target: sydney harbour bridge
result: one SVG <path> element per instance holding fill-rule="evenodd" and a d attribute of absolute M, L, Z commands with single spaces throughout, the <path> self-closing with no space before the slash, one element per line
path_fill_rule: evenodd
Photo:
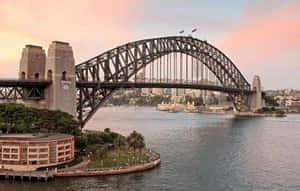
<path fill-rule="evenodd" d="M 83 126 L 103 104 L 107 98 L 120 88 L 178 88 L 207 90 L 225 92 L 231 98 L 236 111 L 253 111 L 262 107 L 261 86 L 259 77 L 255 76 L 251 86 L 235 64 L 221 51 L 207 42 L 192 37 L 182 36 L 171 36 L 141 40 L 128 43 L 107 51 L 82 63 L 75 65 L 71 46 L 66 42 L 53 41 L 49 47 L 47 57 L 42 47 L 28 45 L 23 49 L 19 73 L 19 79 L 15 80 L 0 79 L 0 100 L 9 101 L 18 101 L 34 107 L 63 110 L 77 117 Z"/>

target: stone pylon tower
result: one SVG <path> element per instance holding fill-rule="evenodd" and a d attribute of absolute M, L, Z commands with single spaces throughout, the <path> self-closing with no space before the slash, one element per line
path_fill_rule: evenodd
<path fill-rule="evenodd" d="M 44 80 L 45 72 L 45 62 L 46 56 L 45 51 L 42 47 L 33 45 L 27 45 L 23 48 L 22 55 L 20 60 L 19 69 L 19 79 L 22 80 Z M 45 100 L 18 100 L 17 102 L 23 104 L 27 106 L 39 108 L 45 108 L 46 104 Z M 25 89 L 25 91 L 30 91 L 26 89 Z"/>
<path fill-rule="evenodd" d="M 24 47 L 23 49 L 19 67 L 19 79 L 27 79 L 44 79 L 45 71 L 45 56 L 46 58 L 45 50 L 41 48 L 43 47 L 31 45 L 26 45 L 25 49 Z"/>
<path fill-rule="evenodd" d="M 76 88 L 75 67 L 73 53 L 72 48 L 69 43 L 54 41 L 50 45 L 48 49 L 48 53 L 46 61 L 45 74 L 45 79 L 52 80 L 52 84 L 45 90 L 45 97 L 48 105 L 47 108 L 53 110 L 60 110 L 68 113 L 76 117 Z"/>
<path fill-rule="evenodd" d="M 256 92 L 251 95 L 250 96 L 250 107 L 251 111 L 255 111 L 263 107 L 264 107 L 264 102 L 262 96 L 262 92 L 261 81 L 259 76 L 255 75 L 252 82 L 252 89 Z"/>

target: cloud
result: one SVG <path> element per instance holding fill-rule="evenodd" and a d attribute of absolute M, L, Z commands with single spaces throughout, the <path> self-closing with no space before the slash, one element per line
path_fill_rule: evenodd
<path fill-rule="evenodd" d="M 0 63 L 2 67 L 6 63 L 11 63 L 18 64 L 22 49 L 26 43 L 39 44 L 44 45 L 44 49 L 47 49 L 48 44 L 54 40 L 68 41 L 73 46 L 77 63 L 97 54 L 104 50 L 111 48 L 127 41 L 130 37 L 130 32 L 129 23 L 136 7 L 140 5 L 140 1 L 136 0 L 99 0 L 63 0 L 65 1 L 57 0 L 48 1 L 28 0 L 21 1 L 15 0 L 1 0 L 0 13 L 0 32 L 1 44 Z M 6 73 L 11 73 L 11 69 L 5 69 Z M 5 75 L 10 77 L 10 74 Z M 4 71 L 0 75 L 2 76 Z"/>
<path fill-rule="evenodd" d="M 253 72 L 259 73 L 266 76 L 281 78 L 287 77 L 291 74 L 300 76 L 300 57 L 299 53 L 300 45 L 300 2 L 292 2 L 267 14 L 261 12 L 259 8 L 256 13 L 254 8 L 249 9 L 251 13 L 247 12 L 246 21 L 242 24 L 233 30 L 234 31 L 222 41 L 216 44 L 218 47 L 232 57 L 235 63 L 245 71 L 247 75 L 252 77 L 254 74 Z M 282 66 L 294 68 L 298 66 L 299 70 L 289 73 L 282 73 Z"/>
<path fill-rule="evenodd" d="M 45 45 L 39 40 L 28 36 L 22 33 L 16 32 L 2 28 L 0 31 L 0 40 L 1 44 L 0 55 L 0 68 L 1 66 L 0 74 L 0 78 L 10 78 L 16 76 L 18 72 L 18 64 L 21 54 L 22 48 L 23 48 L 25 44 L 29 44 L 33 42 L 34 42 L 39 45 Z"/>

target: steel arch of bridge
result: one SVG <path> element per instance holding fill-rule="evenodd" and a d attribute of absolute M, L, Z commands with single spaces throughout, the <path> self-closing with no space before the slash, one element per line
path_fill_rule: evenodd
<path fill-rule="evenodd" d="M 194 85 L 181 81 L 173 86 L 171 82 L 163 83 L 145 83 L 144 84 L 129 81 L 137 73 L 155 60 L 172 53 L 182 53 L 190 56 L 204 64 L 216 77 L 222 85 L 217 91 L 221 91 L 226 92 L 232 95 L 234 103 L 236 107 L 248 101 L 242 98 L 251 93 L 251 86 L 239 70 L 227 56 L 215 47 L 205 41 L 190 37 L 180 36 L 155 38 L 131 42 L 108 51 L 76 66 L 77 90 L 78 90 L 77 101 L 77 110 L 79 119 L 84 124 L 88 121 L 103 103 L 116 89 L 124 87 L 166 87 L 183 88 L 200 89 L 217 90 L 215 86 L 200 86 L 197 84 Z"/>

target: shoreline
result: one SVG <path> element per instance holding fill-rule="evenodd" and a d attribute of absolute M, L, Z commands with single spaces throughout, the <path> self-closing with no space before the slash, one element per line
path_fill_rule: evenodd
<path fill-rule="evenodd" d="M 286 114 L 282 115 L 284 116 L 274 113 L 262 113 L 246 112 L 235 112 L 229 111 L 231 112 L 222 111 L 216 112 L 218 111 L 194 111 L 188 112 L 185 111 L 181 112 L 177 112 L 180 113 L 190 113 L 207 114 L 212 114 L 227 115 L 231 115 L 247 117 L 286 117 Z M 163 112 L 169 112 L 167 111 L 160 111 Z M 289 114 L 291 113 L 286 113 Z M 169 113 L 171 113 L 170 111 Z"/>
<path fill-rule="evenodd" d="M 68 169 L 64 169 L 58 170 L 56 171 L 54 176 L 57 177 L 80 177 L 97 176 L 116 175 L 133 173 L 146 171 L 154 168 L 160 165 L 161 161 L 160 156 L 160 154 L 153 151 L 149 149 L 147 149 L 147 153 L 146 153 L 149 157 L 149 161 L 146 162 L 142 164 L 138 164 L 133 166 L 125 166 L 106 168 L 88 168 Z"/>

